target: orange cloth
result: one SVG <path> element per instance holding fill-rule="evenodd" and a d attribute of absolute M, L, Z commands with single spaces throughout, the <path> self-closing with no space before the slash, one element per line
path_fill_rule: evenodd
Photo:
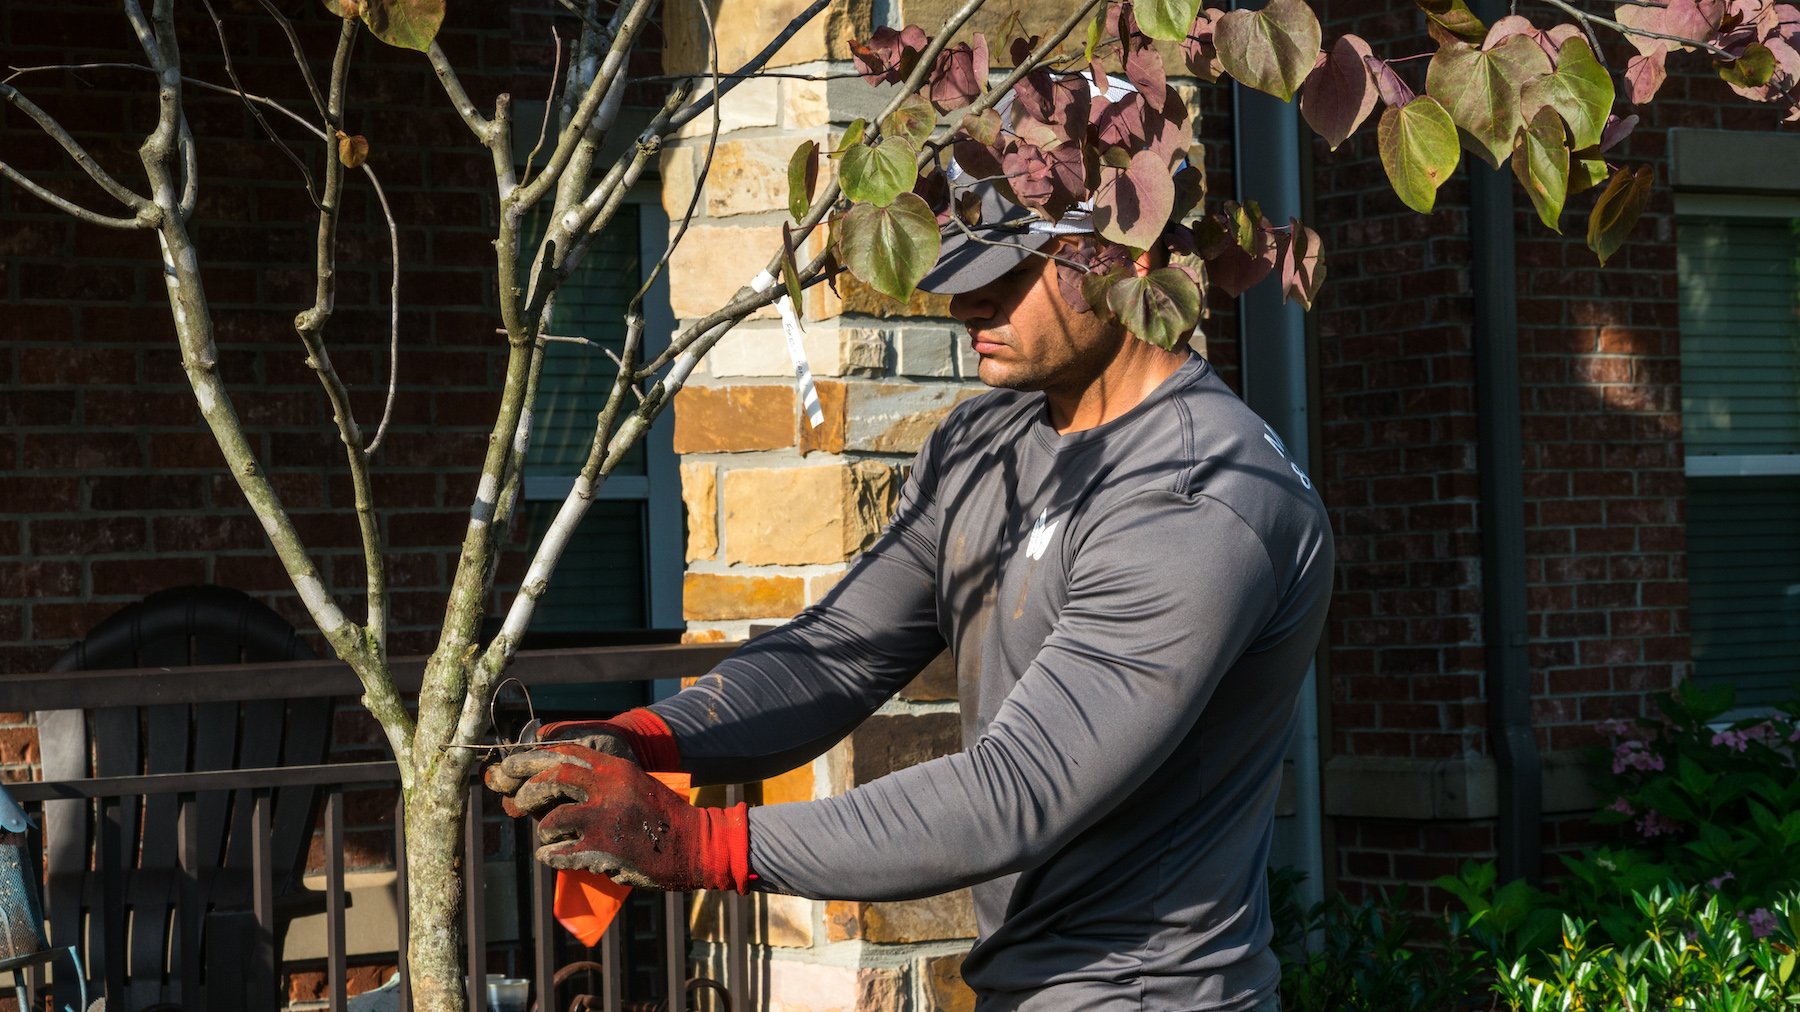
<path fill-rule="evenodd" d="M 558 871 L 555 882 L 552 908 L 554 917 L 583 944 L 590 947 L 596 945 L 623 905 L 632 888 L 620 884 L 605 876 L 581 870 Z M 684 773 L 659 773 L 650 774 L 670 790 L 691 797 L 690 776 Z"/>

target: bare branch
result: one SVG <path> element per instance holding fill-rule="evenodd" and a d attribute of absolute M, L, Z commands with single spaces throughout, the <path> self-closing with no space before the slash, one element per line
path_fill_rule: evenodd
<path fill-rule="evenodd" d="M 38 124 L 41 129 L 61 146 L 91 179 L 115 199 L 135 211 L 140 211 L 149 206 L 149 201 L 114 179 L 92 156 L 57 120 L 9 84 L 0 83 L 0 97 L 23 112 Z M 10 68 L 14 78 L 39 68 Z"/>
<path fill-rule="evenodd" d="M 1602 58 L 1597 40 L 1594 36 L 1593 25 L 1602 25 L 1624 35 L 1674 42 L 1700 49 L 1717 58 L 1728 61 L 1736 59 L 1731 53 L 1719 47 L 1703 41 L 1629 26 L 1615 20 L 1581 11 L 1563 0 L 1543 0 L 1548 4 L 1562 11 L 1579 22 L 1588 35 L 1597 59 Z"/>
<path fill-rule="evenodd" d="M 713 91 L 697 100 L 694 105 L 678 114 L 671 123 L 672 128 L 678 129 L 708 109 L 744 79 L 757 75 L 761 69 L 796 33 L 829 5 L 830 0 L 814 0 L 809 6 L 796 14 L 784 28 L 761 50 L 736 71 L 723 76 L 730 81 L 721 89 L 715 74 L 715 85 Z"/>
<path fill-rule="evenodd" d="M 433 41 L 427 55 L 433 69 L 453 106 L 471 131 L 484 144 L 492 144 L 493 123 L 482 115 L 469 97 L 458 76 L 437 42 Z"/>
<path fill-rule="evenodd" d="M 594 19 L 590 13 L 577 6 L 572 0 L 559 0 L 560 4 L 580 19 L 589 30 L 605 34 L 609 30 Z"/>
<path fill-rule="evenodd" d="M 530 179 L 532 163 L 544 144 L 561 70 L 562 56 L 562 40 L 556 28 L 552 26 L 554 49 L 551 80 L 543 114 L 540 121 L 540 129 L 536 142 L 526 157 L 520 175 L 521 182 Z"/>
<path fill-rule="evenodd" d="M 327 104 L 312 74 L 302 45 L 291 21 L 269 0 L 257 0 L 268 15 L 277 22 L 288 40 L 296 64 L 321 119 L 330 120 Z"/>
<path fill-rule="evenodd" d="M 153 227 L 153 221 L 140 217 L 129 218 L 108 216 L 81 206 L 47 189 L 33 181 L 5 162 L 0 162 L 0 174 L 11 180 L 27 192 L 50 204 L 63 212 L 88 223 L 116 229 L 131 230 Z"/>
<path fill-rule="evenodd" d="M 364 457 L 371 460 L 382 443 L 390 423 L 397 396 L 397 379 L 399 348 L 398 332 L 399 320 L 398 306 L 400 275 L 400 255 L 396 222 L 384 191 L 375 182 L 374 189 L 389 230 L 391 266 L 390 295 L 390 335 L 388 388 L 381 419 L 375 434 L 363 448 Z M 362 167 L 368 172 L 366 161 Z M 372 171 L 369 179 L 374 183 Z"/>

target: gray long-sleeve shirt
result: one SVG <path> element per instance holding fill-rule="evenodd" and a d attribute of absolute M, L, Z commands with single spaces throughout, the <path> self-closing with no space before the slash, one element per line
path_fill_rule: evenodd
<path fill-rule="evenodd" d="M 974 885 L 980 937 L 962 969 L 986 1010 L 1247 1009 L 1275 987 L 1264 877 L 1277 789 L 1301 683 L 1325 618 L 1333 549 L 1323 505 L 1271 430 L 1195 355 L 1141 404 L 1105 425 L 1059 437 L 1048 421 L 1043 395 L 995 391 L 955 408 L 919 455 L 888 529 L 825 599 L 779 630 L 755 639 L 694 686 L 653 706 L 675 732 L 685 767 L 702 783 L 770 777 L 822 753 L 893 694 L 948 644 L 957 664 L 965 749 L 827 799 L 752 810 L 750 866 L 764 888 L 818 898 L 898 900 Z"/>

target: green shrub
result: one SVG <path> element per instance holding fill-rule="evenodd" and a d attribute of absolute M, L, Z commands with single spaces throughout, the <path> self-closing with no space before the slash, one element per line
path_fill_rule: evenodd
<path fill-rule="evenodd" d="M 1271 891 L 1283 964 L 1282 997 L 1287 1012 L 1443 1012 L 1466 1009 L 1607 1012 L 1770 1012 L 1800 1009 L 1800 772 L 1796 772 L 1797 707 L 1726 723 L 1733 702 L 1729 688 L 1688 687 L 1659 699 L 1662 720 L 1602 723 L 1610 742 L 1601 756 L 1601 785 L 1614 800 L 1595 821 L 1623 827 L 1631 842 L 1562 857 L 1566 871 L 1547 892 L 1522 881 L 1498 884 L 1493 865 L 1473 862 L 1435 883 L 1462 906 L 1432 920 L 1408 909 L 1404 892 L 1356 905 L 1335 897 L 1304 911 L 1295 898 L 1296 875 L 1274 873 Z"/>

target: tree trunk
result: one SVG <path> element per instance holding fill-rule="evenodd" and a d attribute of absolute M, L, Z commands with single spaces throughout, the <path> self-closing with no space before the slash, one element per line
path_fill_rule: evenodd
<path fill-rule="evenodd" d="M 460 789 L 438 790 L 433 777 L 423 777 L 406 799 L 405 815 L 409 985 L 415 1012 L 467 1012 L 463 957 L 463 890 L 459 858 L 466 793 Z M 465 859 L 479 861 L 480 854 Z"/>

